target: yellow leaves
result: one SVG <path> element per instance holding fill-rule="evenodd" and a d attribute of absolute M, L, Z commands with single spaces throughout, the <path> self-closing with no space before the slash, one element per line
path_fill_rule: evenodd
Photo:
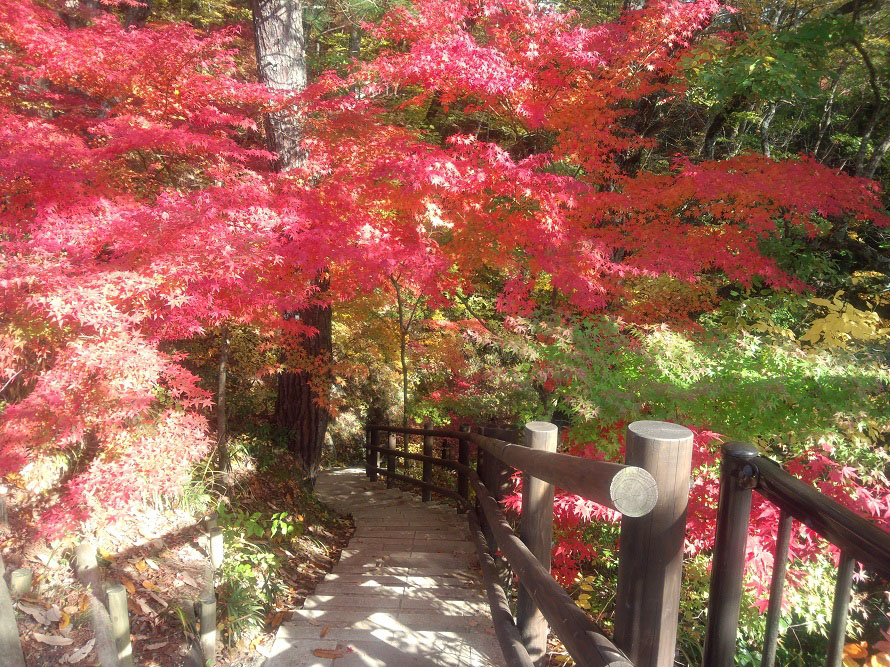
<path fill-rule="evenodd" d="M 576 601 L 576 604 L 583 609 L 588 610 L 591 608 L 591 594 L 594 590 L 592 583 L 594 580 L 594 576 L 588 576 L 581 578 L 579 576 L 580 582 L 579 587 L 582 592 L 579 595 Z"/>
<path fill-rule="evenodd" d="M 890 336 L 890 327 L 885 327 L 878 313 L 859 309 L 848 302 L 842 300 L 843 291 L 838 291 L 831 300 L 819 298 L 810 298 L 809 303 L 829 310 L 826 315 L 814 321 L 808 331 L 801 337 L 801 341 L 815 345 L 820 344 L 824 346 L 845 348 L 852 341 L 866 342 L 877 341 Z"/>
<path fill-rule="evenodd" d="M 144 572 L 146 571 L 148 567 L 145 562 L 144 560 L 139 560 L 134 563 L 134 567 L 140 572 Z"/>
<path fill-rule="evenodd" d="M 864 667 L 890 667 L 890 656 L 887 652 L 882 652 L 878 654 L 872 655 L 866 663 Z"/>

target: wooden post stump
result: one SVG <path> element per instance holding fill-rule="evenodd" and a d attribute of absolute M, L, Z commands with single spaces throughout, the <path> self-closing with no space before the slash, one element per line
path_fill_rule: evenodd
<path fill-rule="evenodd" d="M 378 451 L 369 449 L 368 454 L 368 472 L 370 481 L 375 482 L 378 478 L 378 469 L 380 466 L 379 453 Z M 370 444 L 374 447 L 379 447 L 380 437 L 380 430 L 373 429 L 370 433 Z"/>
<path fill-rule="evenodd" d="M 24 655 L 18 632 L 15 612 L 12 599 L 3 574 L 2 560 L 0 563 L 0 667 L 25 667 Z"/>
<path fill-rule="evenodd" d="M 525 473 L 523 477 L 522 500 L 522 511 L 520 523 L 520 539 L 548 572 L 551 562 L 554 492 L 554 485 Z M 549 626 L 529 593 L 520 584 L 517 607 L 517 624 L 529 656 L 537 667 L 546 664 L 546 651 Z M 558 439 L 558 428 L 553 424 L 545 422 L 531 422 L 525 425 L 524 444 L 531 449 L 556 452 Z"/>
<path fill-rule="evenodd" d="M 127 605 L 127 592 L 123 584 L 115 584 L 107 589 L 108 607 L 108 612 L 111 619 L 112 632 L 117 650 L 118 659 L 121 667 L 133 667 L 133 655 L 130 637 L 130 626 Z"/>
<path fill-rule="evenodd" d="M 458 471 L 457 478 L 457 490 L 459 495 L 466 500 L 469 500 L 469 479 L 467 473 L 462 471 Z M 469 441 L 463 438 L 458 441 L 458 462 L 465 466 L 469 466 Z M 469 432 L 469 426 L 461 426 L 460 431 L 465 432 Z"/>
<path fill-rule="evenodd" d="M 658 495 L 654 510 L 642 517 L 623 516 L 621 526 L 618 585 L 614 642 L 637 667 L 672 667 L 674 660 L 678 620 L 687 508 L 690 483 L 693 432 L 681 425 L 655 421 L 637 421 L 627 426 L 626 443 L 626 463 L 647 470 L 656 482 Z"/>
<path fill-rule="evenodd" d="M 10 576 L 10 593 L 13 598 L 18 598 L 27 595 L 31 590 L 33 579 L 33 572 L 28 568 L 20 568 L 13 571 Z"/>
<path fill-rule="evenodd" d="M 432 463 L 428 460 L 422 461 L 422 481 L 428 484 L 432 484 Z M 423 435 L 423 456 L 433 457 L 433 438 L 429 435 Z M 431 490 L 427 487 L 423 487 L 422 492 L 422 502 L 429 502 L 431 499 Z M 424 424 L 423 429 L 430 429 L 430 424 Z"/>
<path fill-rule="evenodd" d="M 212 530 L 209 535 L 209 551 L 211 563 L 214 569 L 218 569 L 222 563 L 224 556 L 224 544 L 222 530 L 217 527 Z"/>
<path fill-rule="evenodd" d="M 217 632 L 216 625 L 216 597 L 211 593 L 205 595 L 200 601 L 196 603 L 196 614 L 199 620 L 200 642 L 201 649 L 206 665 L 211 665 L 215 664 L 216 656 L 216 636 Z"/>
<path fill-rule="evenodd" d="M 396 456 L 392 453 L 387 453 L 387 470 L 388 474 L 387 479 L 387 489 L 393 488 L 395 484 L 395 480 L 392 476 L 396 471 Z M 388 438 L 388 446 L 389 450 L 395 451 L 397 444 L 397 438 L 396 434 L 391 432 Z"/>

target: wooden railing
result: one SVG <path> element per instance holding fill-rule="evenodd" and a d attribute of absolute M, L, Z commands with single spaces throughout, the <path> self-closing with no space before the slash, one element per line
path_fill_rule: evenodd
<path fill-rule="evenodd" d="M 671 423 L 643 421 L 628 426 L 626 466 L 556 453 L 557 428 L 541 421 L 526 424 L 522 446 L 519 435 L 489 427 L 479 432 L 373 426 L 368 428 L 367 471 L 372 480 L 383 474 L 390 486 L 397 480 L 421 486 L 426 501 L 434 492 L 457 501 L 459 511 L 468 510 L 468 522 L 476 546 L 496 632 L 507 666 L 543 665 L 549 625 L 579 666 L 668 667 L 674 664 L 692 448 L 692 431 Z M 718 514 L 702 667 L 729 667 L 734 664 L 752 493 L 756 491 L 781 509 L 761 666 L 774 667 L 792 520 L 797 519 L 841 550 L 826 666 L 840 667 L 854 568 L 856 561 L 890 580 L 890 535 L 787 472 L 746 443 L 729 443 L 723 447 Z M 622 512 L 614 636 L 611 641 L 549 575 L 554 485 Z M 507 492 L 513 468 L 524 474 L 520 535 L 515 534 L 498 504 Z M 499 549 L 519 581 L 516 619 L 500 582 L 495 554 Z M 456 472 L 456 484 L 451 488 L 432 483 L 433 466 Z M 457 441 L 456 456 L 433 457 L 435 438 Z M 422 462 L 422 480 L 396 471 L 398 459 Z M 423 455 L 406 451 L 410 435 L 423 436 Z M 397 433 L 404 436 L 404 451 L 397 450 Z M 388 433 L 387 446 L 381 445 L 383 435 Z M 386 467 L 380 467 L 380 455 L 385 457 Z"/>
<path fill-rule="evenodd" d="M 755 446 L 731 441 L 723 447 L 717 527 L 709 597 L 708 620 L 703 659 L 703 667 L 723 667 L 734 664 L 747 539 L 753 492 L 757 492 L 779 508 L 780 512 L 761 666 L 772 667 L 775 663 L 781 607 L 793 518 L 798 520 L 841 550 L 825 666 L 841 667 L 848 609 L 852 588 L 854 566 L 857 561 L 885 578 L 890 579 L 890 534 L 783 470 L 774 462 L 760 455 Z"/>
<path fill-rule="evenodd" d="M 511 441 L 520 439 L 497 429 L 468 430 L 412 428 L 376 425 L 368 427 L 366 470 L 372 481 L 383 475 L 391 487 L 397 480 L 421 487 L 425 501 L 435 493 L 457 501 L 459 511 L 468 510 L 469 528 L 476 544 L 495 629 L 506 663 L 511 666 L 542 665 L 546 659 L 547 632 L 551 628 L 578 665 L 594 667 L 672 664 L 675 649 L 685 518 L 691 464 L 692 432 L 675 424 L 643 421 L 628 426 L 628 466 L 556 453 L 557 427 L 544 421 L 526 424 L 521 445 Z M 622 513 L 615 638 L 613 642 L 550 575 L 554 485 Z M 515 533 L 499 505 L 513 469 L 523 473 L 522 502 L 519 536 Z M 518 581 L 516 620 L 498 578 L 495 555 L 500 550 Z M 456 456 L 434 457 L 434 438 L 457 441 Z M 455 484 L 448 487 L 433 483 L 433 467 L 455 471 Z M 397 459 L 422 463 L 420 479 L 397 470 Z M 408 438 L 413 435 L 423 438 L 423 455 L 408 451 Z M 403 435 L 404 448 L 398 449 L 397 435 Z"/>

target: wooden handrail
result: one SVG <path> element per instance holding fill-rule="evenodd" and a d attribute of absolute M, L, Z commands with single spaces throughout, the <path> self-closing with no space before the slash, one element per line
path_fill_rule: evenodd
<path fill-rule="evenodd" d="M 475 473 L 471 471 L 470 480 L 485 518 L 495 537 L 497 544 L 524 588 L 528 591 L 541 611 L 577 664 L 588 667 L 633 667 L 621 651 L 617 649 L 588 616 L 582 611 L 514 533 L 499 506 Z"/>
<path fill-rule="evenodd" d="M 658 598 L 658 591 L 679 588 L 680 571 L 665 558 L 651 559 L 652 554 L 672 549 L 682 555 L 682 544 L 666 538 L 684 523 L 676 512 L 684 513 L 688 489 L 688 465 L 672 465 L 671 452 L 685 455 L 692 445 L 689 429 L 659 422 L 636 422 L 650 435 L 643 439 L 635 467 L 556 453 L 557 427 L 545 422 L 531 422 L 524 427 L 524 446 L 498 438 L 519 438 L 509 432 L 488 428 L 481 433 L 453 430 L 374 425 L 368 427 L 367 472 L 372 479 L 385 474 L 389 488 L 397 479 L 425 489 L 423 498 L 428 501 L 430 490 L 458 500 L 458 510 L 470 506 L 470 486 L 475 493 L 476 509 L 469 513 L 471 532 L 476 542 L 499 642 L 509 667 L 539 666 L 546 657 L 548 623 L 578 664 L 593 667 L 667 667 L 662 657 L 673 654 L 676 634 L 658 624 L 637 629 L 640 613 L 625 615 L 624 627 L 645 638 L 646 647 L 615 636 L 614 644 L 549 574 L 554 486 L 623 512 L 618 591 L 632 592 L 631 610 L 659 612 L 658 619 L 671 617 L 672 596 L 665 598 L 660 605 L 648 603 Z M 520 534 L 514 533 L 500 506 L 506 480 L 514 469 L 523 473 L 523 511 Z M 493 572 L 497 566 L 491 554 L 498 547 L 519 581 L 515 623 Z M 432 437 L 458 440 L 458 461 L 443 458 L 432 457 Z M 457 492 L 432 484 L 431 466 L 435 465 L 457 471 Z M 423 455 L 395 448 L 396 434 L 423 436 Z M 423 480 L 396 473 L 395 461 L 399 458 L 423 462 Z M 476 470 L 469 466 L 469 442 L 477 446 Z M 633 554 L 626 553 L 626 539 L 641 534 Z M 641 571 L 630 590 L 626 573 Z M 683 443 L 673 443 L 677 430 L 683 431 Z M 389 447 L 381 447 L 382 435 L 389 433 Z M 386 468 L 380 468 L 379 454 L 386 456 Z M 623 567 L 627 559 L 636 563 L 636 569 Z"/>
<path fill-rule="evenodd" d="M 503 655 L 509 667 L 535 667 L 523 643 L 504 591 L 498 582 L 496 567 L 486 540 L 474 512 L 468 512 L 468 520 L 471 534 L 476 548 L 483 580 L 491 611 L 493 626 Z"/>
<path fill-rule="evenodd" d="M 645 516 L 655 507 L 658 497 L 657 485 L 651 474 L 642 468 L 603 461 L 583 458 L 561 453 L 534 450 L 512 443 L 474 433 L 445 429 L 427 429 L 376 425 L 370 427 L 371 431 L 377 431 L 469 440 L 507 465 L 609 508 L 631 517 Z"/>

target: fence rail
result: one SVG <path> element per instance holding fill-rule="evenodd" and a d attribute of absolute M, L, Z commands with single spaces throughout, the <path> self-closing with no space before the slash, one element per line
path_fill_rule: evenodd
<path fill-rule="evenodd" d="M 574 457 L 556 452 L 557 428 L 551 424 L 535 421 L 525 426 L 523 444 L 507 441 L 505 432 L 486 428 L 483 433 L 452 429 L 409 428 L 381 425 L 368 426 L 366 470 L 372 481 L 384 476 L 388 486 L 398 480 L 421 488 L 427 501 L 432 492 L 457 501 L 458 511 L 469 510 L 470 531 L 476 543 L 497 637 L 508 665 L 541 665 L 546 659 L 546 638 L 551 627 L 578 665 L 594 667 L 630 667 L 634 664 L 624 650 L 616 646 L 550 575 L 554 485 L 621 512 L 628 523 L 622 525 L 622 536 L 644 525 L 655 542 L 664 539 L 662 521 L 653 522 L 649 516 L 659 504 L 684 509 L 688 490 L 688 469 L 681 499 L 671 496 L 677 489 L 668 489 L 668 496 L 661 498 L 655 476 L 643 467 Z M 670 573 L 663 563 L 652 563 L 649 554 L 654 544 L 640 543 L 636 552 L 622 555 L 623 561 L 632 562 L 628 576 L 648 568 L 654 574 L 640 585 L 624 583 L 624 588 L 634 588 L 639 607 L 628 618 L 640 618 L 666 588 L 679 590 L 680 569 Z M 514 469 L 523 473 L 523 509 L 519 536 L 515 534 L 499 505 L 505 481 Z M 518 580 L 517 614 L 515 620 L 499 581 L 494 553 L 501 551 Z M 681 428 L 681 439 L 665 441 L 662 433 L 640 439 L 642 449 L 663 447 L 691 449 L 691 431 L 670 424 L 660 429 Z M 659 630 L 651 644 L 657 652 L 673 655 L 676 630 Z M 457 440 L 457 458 L 438 458 L 433 455 L 433 439 Z M 454 488 L 432 483 L 432 467 L 441 467 L 457 474 Z M 397 471 L 397 460 L 422 462 L 421 479 Z M 423 455 L 408 451 L 407 437 L 422 436 Z M 397 435 L 405 437 L 404 448 L 397 448 Z M 676 581 L 665 587 L 665 576 L 676 576 Z M 678 608 L 679 597 L 665 602 Z M 632 649 L 646 658 L 641 648 L 632 644 Z M 659 458 L 650 452 L 648 464 Z M 475 470 L 470 460 L 475 453 Z"/>
<path fill-rule="evenodd" d="M 627 426 L 627 465 L 585 459 L 556 453 L 556 426 L 538 421 L 526 425 L 523 437 L 498 429 L 467 430 L 415 428 L 376 425 L 368 427 L 367 472 L 372 480 L 384 475 L 389 486 L 398 480 L 421 487 L 425 501 L 435 493 L 456 501 L 459 511 L 468 510 L 470 532 L 476 545 L 496 633 L 507 665 L 521 667 L 544 664 L 547 633 L 551 627 L 578 665 L 621 667 L 669 667 L 674 664 L 692 449 L 692 431 L 672 423 L 641 421 Z M 718 515 L 702 667 L 728 667 L 734 663 L 752 495 L 755 491 L 781 509 L 761 667 L 774 667 L 782 599 L 793 519 L 801 522 L 841 549 L 826 667 L 840 667 L 854 566 L 857 562 L 890 579 L 890 535 L 787 472 L 746 443 L 729 443 L 723 447 Z M 554 485 L 622 513 L 614 637 L 610 640 L 549 575 Z M 514 469 L 523 474 L 523 513 L 518 537 L 499 507 Z M 497 551 L 501 552 L 519 581 L 515 619 L 499 579 Z M 457 440 L 457 457 L 434 456 L 434 439 Z M 422 480 L 397 471 L 396 459 L 422 462 Z M 454 487 L 433 483 L 433 467 L 449 470 L 456 475 Z M 422 436 L 423 454 L 408 452 L 408 436 Z M 396 448 L 397 434 L 405 438 L 403 451 Z"/>
<path fill-rule="evenodd" d="M 890 534 L 783 470 L 773 461 L 760 455 L 756 447 L 745 443 L 731 442 L 723 446 L 717 528 L 709 597 L 708 620 L 703 659 L 703 667 L 720 667 L 733 664 L 736 643 L 745 560 L 745 552 L 753 495 L 755 491 L 779 508 L 780 512 L 761 667 L 772 667 L 775 663 L 781 607 L 793 519 L 799 521 L 841 550 L 826 659 L 826 667 L 839 667 L 842 663 L 847 618 L 855 563 L 859 562 L 890 580 Z"/>

